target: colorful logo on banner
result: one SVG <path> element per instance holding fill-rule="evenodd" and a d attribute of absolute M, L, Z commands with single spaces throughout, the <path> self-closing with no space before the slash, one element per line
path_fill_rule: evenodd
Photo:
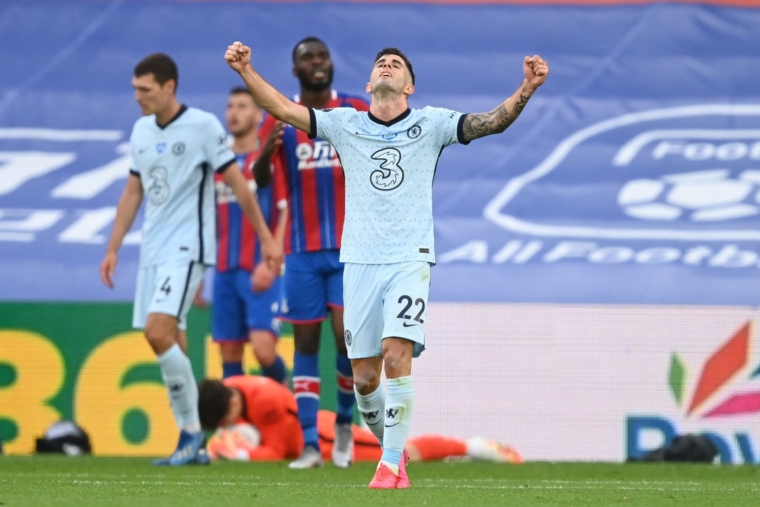
<path fill-rule="evenodd" d="M 760 365 L 756 365 L 746 377 L 740 374 L 750 363 L 751 341 L 751 324 L 747 323 L 709 357 L 703 366 L 698 383 L 687 404 L 685 398 L 687 371 L 687 365 L 677 353 L 673 354 L 670 367 L 669 382 L 671 390 L 677 403 L 686 410 L 686 416 L 692 416 L 702 408 L 710 400 L 719 396 L 724 389 L 733 383 L 751 379 L 760 375 Z M 750 391 L 733 395 L 719 401 L 717 406 L 701 415 L 704 419 L 760 412 L 760 391 Z"/>
<path fill-rule="evenodd" d="M 704 360 L 695 388 L 688 390 L 688 365 L 677 352 L 671 356 L 668 380 L 669 388 L 677 405 L 681 409 L 686 420 L 696 420 L 711 421 L 707 426 L 699 425 L 702 433 L 708 436 L 719 450 L 721 463 L 736 463 L 757 464 L 759 456 L 756 451 L 760 443 L 753 440 L 750 433 L 745 431 L 727 431 L 724 423 L 732 416 L 752 415 L 760 412 L 760 388 L 752 380 L 760 376 L 760 363 L 751 367 L 752 333 L 752 322 L 747 322 Z M 627 417 L 627 457 L 638 457 L 650 450 L 642 445 L 642 436 L 647 432 L 656 432 L 660 434 L 664 443 L 668 443 L 679 434 L 676 421 L 666 417 L 632 417 Z M 735 458 L 734 448 L 740 452 Z"/>

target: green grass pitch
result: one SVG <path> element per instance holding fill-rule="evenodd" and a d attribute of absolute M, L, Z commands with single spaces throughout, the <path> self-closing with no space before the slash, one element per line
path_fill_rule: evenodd
<path fill-rule="evenodd" d="M 375 469 L 372 464 L 358 464 L 347 470 L 337 469 L 330 465 L 318 470 L 292 471 L 283 463 L 215 463 L 208 467 L 154 468 L 147 459 L 41 457 L 0 457 L 0 503 L 3 507 L 176 506 L 180 507 L 273 506 L 305 507 L 426 506 L 430 507 L 511 505 L 520 506 L 708 506 L 731 507 L 760 505 L 760 468 L 747 466 L 741 467 L 697 465 L 646 464 L 629 465 L 565 463 L 528 463 L 516 466 L 481 463 L 414 463 L 408 468 L 412 486 L 410 490 L 372 491 L 365 488 Z"/>

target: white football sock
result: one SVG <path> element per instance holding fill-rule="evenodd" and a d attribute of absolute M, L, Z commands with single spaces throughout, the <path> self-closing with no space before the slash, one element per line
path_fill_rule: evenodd
<path fill-rule="evenodd" d="M 385 413 L 384 446 L 382 461 L 392 465 L 399 466 L 409 433 L 413 411 L 414 388 L 412 375 L 387 380 L 387 389 Z"/>
<path fill-rule="evenodd" d="M 381 447 L 383 446 L 385 411 L 386 395 L 381 383 L 376 390 L 369 394 L 365 395 L 360 394 L 354 385 L 355 394 L 357 401 L 357 407 L 363 419 L 372 433 L 377 437 Z"/>
<path fill-rule="evenodd" d="M 193 433 L 201 432 L 198 410 L 198 390 L 189 358 L 184 354 L 178 344 L 174 344 L 171 348 L 157 357 L 164 382 L 167 388 L 173 413 L 178 426 L 182 430 Z"/>

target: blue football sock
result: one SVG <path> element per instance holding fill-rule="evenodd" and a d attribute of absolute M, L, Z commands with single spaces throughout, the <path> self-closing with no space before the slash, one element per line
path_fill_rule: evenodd
<path fill-rule="evenodd" d="M 296 351 L 294 355 L 293 380 L 293 387 L 298 409 L 298 417 L 303 433 L 305 445 L 319 449 L 317 423 L 317 415 L 319 406 L 321 381 L 319 375 L 318 354 L 309 355 L 300 353 Z"/>
<path fill-rule="evenodd" d="M 336 362 L 338 393 L 337 391 L 338 405 L 336 424 L 345 424 L 352 423 L 353 419 L 353 412 L 355 400 L 353 374 L 350 359 L 346 356 L 338 354 Z"/>
<path fill-rule="evenodd" d="M 262 365 L 261 370 L 263 375 L 274 380 L 279 383 L 284 383 L 286 376 L 286 371 L 285 364 L 282 358 L 278 355 L 276 355 L 275 360 L 271 365 L 267 366 Z"/>
<path fill-rule="evenodd" d="M 244 372 L 242 362 L 224 362 L 222 366 L 223 370 L 223 378 L 228 378 L 233 376 L 244 375 Z"/>

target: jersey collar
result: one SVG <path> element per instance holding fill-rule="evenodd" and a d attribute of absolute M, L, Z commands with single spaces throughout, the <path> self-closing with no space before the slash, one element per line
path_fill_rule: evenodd
<path fill-rule="evenodd" d="M 164 125 L 159 124 L 157 118 L 156 119 L 156 124 L 159 128 L 163 130 L 167 128 L 170 124 L 177 120 L 188 108 L 186 105 L 182 104 L 177 114 Z"/>
<path fill-rule="evenodd" d="M 368 112 L 368 116 L 370 120 L 386 127 L 389 127 L 406 119 L 411 113 L 411 109 L 407 108 L 405 111 L 398 116 L 394 118 L 389 121 L 384 121 L 376 117 L 370 112 Z"/>

